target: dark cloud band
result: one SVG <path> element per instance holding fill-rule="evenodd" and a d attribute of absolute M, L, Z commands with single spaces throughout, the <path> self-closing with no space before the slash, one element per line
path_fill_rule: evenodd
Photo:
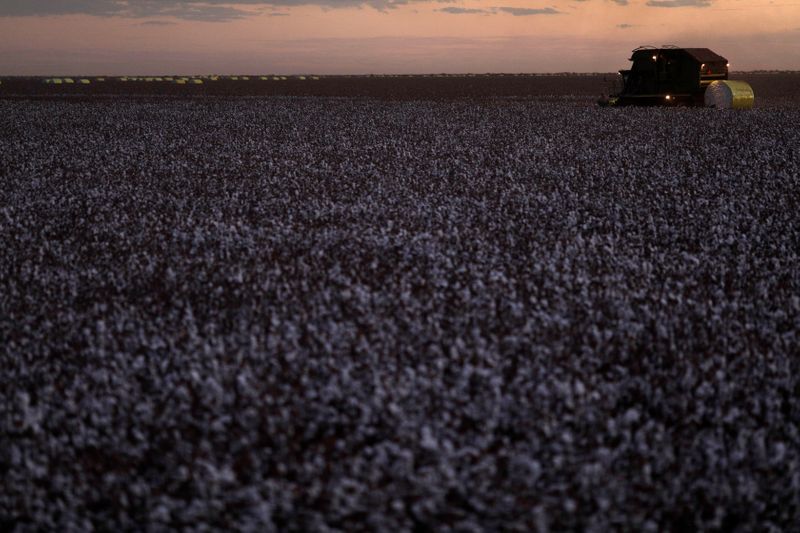
<path fill-rule="evenodd" d="M 257 8 L 314 5 L 332 8 L 369 6 L 379 10 L 388 10 L 416 0 L 218 0 L 28 0 L 24 1 L 12 0 L 0 0 L 0 17 L 23 16 L 49 16 L 72 15 L 117 16 L 132 18 L 167 17 L 189 20 L 226 21 L 251 16 L 259 12 Z"/>
<path fill-rule="evenodd" d="M 139 18 L 166 18 L 201 21 L 228 21 L 248 17 L 258 13 L 261 8 L 313 5 L 331 8 L 358 7 L 366 6 L 385 11 L 420 0 L 195 0 L 0 0 L 0 17 L 33 16 L 88 15 L 93 16 Z M 493 14 L 504 13 L 516 16 L 554 15 L 563 13 L 552 7 L 536 8 L 516 7 L 471 8 L 450 6 L 438 11 L 451 14 Z M 713 0 L 647 0 L 646 5 L 652 7 L 670 8 L 681 7 L 708 7 Z M 620 5 L 628 5 L 628 0 L 610 0 Z M 433 0 L 445 3 L 453 0 Z"/>

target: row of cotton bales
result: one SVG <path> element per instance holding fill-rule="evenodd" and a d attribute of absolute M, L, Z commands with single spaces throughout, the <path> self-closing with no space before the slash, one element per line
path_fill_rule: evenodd
<path fill-rule="evenodd" d="M 234 75 L 229 76 L 215 76 L 211 79 L 221 79 L 235 81 L 282 81 L 290 79 L 305 80 L 319 80 L 321 77 L 314 75 L 299 75 L 295 76 L 275 75 L 245 76 Z"/>
<path fill-rule="evenodd" d="M 45 84 L 53 84 L 57 85 L 66 84 L 82 84 L 87 85 L 93 82 L 88 78 L 80 78 L 76 79 L 70 78 L 47 78 L 43 80 Z M 95 81 L 100 82 L 105 81 L 105 78 L 96 78 Z"/>
<path fill-rule="evenodd" d="M 203 77 L 194 76 L 190 77 L 157 76 L 149 77 L 123 76 L 118 78 L 118 81 L 127 83 L 128 82 L 144 82 L 148 83 L 159 82 L 164 83 L 162 82 L 181 84 L 204 84 Z"/>
<path fill-rule="evenodd" d="M 276 75 L 244 76 L 234 75 L 230 76 L 212 75 L 198 75 L 194 76 L 121 76 L 112 79 L 120 82 L 171 83 L 182 85 L 192 84 L 197 85 L 201 85 L 208 81 L 218 81 L 222 80 L 239 81 L 283 81 L 291 79 L 302 80 L 318 80 L 321 78 L 316 75 L 304 75 L 292 76 Z M 96 82 L 105 82 L 107 78 L 103 77 L 87 78 L 57 77 L 46 78 L 42 81 L 46 84 L 62 85 L 65 84 L 81 84 L 86 85 Z"/>
<path fill-rule="evenodd" d="M 147 77 L 125 76 L 117 78 L 121 82 L 169 82 L 179 84 L 202 84 L 206 81 L 218 81 L 222 80 L 239 81 L 253 81 L 257 80 L 264 81 L 282 81 L 290 79 L 307 80 L 320 80 L 319 76 L 314 75 L 304 76 L 306 75 L 294 76 L 271 75 L 253 76 L 247 76 L 233 75 L 229 76 L 213 75 L 199 75 L 195 76 L 165 76 Z"/>

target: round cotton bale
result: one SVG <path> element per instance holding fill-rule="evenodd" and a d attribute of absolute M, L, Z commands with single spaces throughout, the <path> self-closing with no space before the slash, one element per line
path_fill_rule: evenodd
<path fill-rule="evenodd" d="M 180 79 L 176 80 L 175 81 L 176 84 L 180 84 L 182 85 L 186 84 L 186 80 Z"/>
<path fill-rule="evenodd" d="M 65 77 L 64 82 L 68 84 L 73 84 L 74 82 L 74 80 L 70 78 L 66 78 Z"/>
<path fill-rule="evenodd" d="M 751 86 L 747 83 L 742 81 L 726 80 L 713 81 L 707 88 L 704 97 L 706 107 L 714 107 L 720 109 L 749 109 L 753 107 L 754 101 L 754 94 Z"/>
<path fill-rule="evenodd" d="M 80 84 L 85 84 L 83 85 L 89 84 L 91 83 L 89 79 L 80 79 Z"/>
<path fill-rule="evenodd" d="M 195 84 L 203 84 L 203 80 L 201 79 L 192 79 L 192 83 Z"/>

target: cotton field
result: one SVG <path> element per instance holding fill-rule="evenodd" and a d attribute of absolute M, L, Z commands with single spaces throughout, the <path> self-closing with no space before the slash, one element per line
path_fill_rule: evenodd
<path fill-rule="evenodd" d="M 790 530 L 800 522 L 800 110 L 782 100 L 744 113 L 702 109 L 601 109 L 573 99 L 401 100 L 317 97 L 155 99 L 115 98 L 0 101 L 0 530 L 235 529 L 253 531 L 585 531 Z"/>

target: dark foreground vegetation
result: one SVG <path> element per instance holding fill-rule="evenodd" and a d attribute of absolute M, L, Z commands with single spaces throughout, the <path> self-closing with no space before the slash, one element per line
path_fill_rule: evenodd
<path fill-rule="evenodd" d="M 578 100 L 393 101 L 363 99 L 278 97 L 258 99 L 0 101 L 0 529 L 41 530 L 232 528 L 259 531 L 387 530 L 517 531 L 579 529 L 595 531 L 790 530 L 800 522 L 800 128 L 800 109 L 774 99 L 772 107 L 740 113 L 700 109 L 598 109 Z"/>

